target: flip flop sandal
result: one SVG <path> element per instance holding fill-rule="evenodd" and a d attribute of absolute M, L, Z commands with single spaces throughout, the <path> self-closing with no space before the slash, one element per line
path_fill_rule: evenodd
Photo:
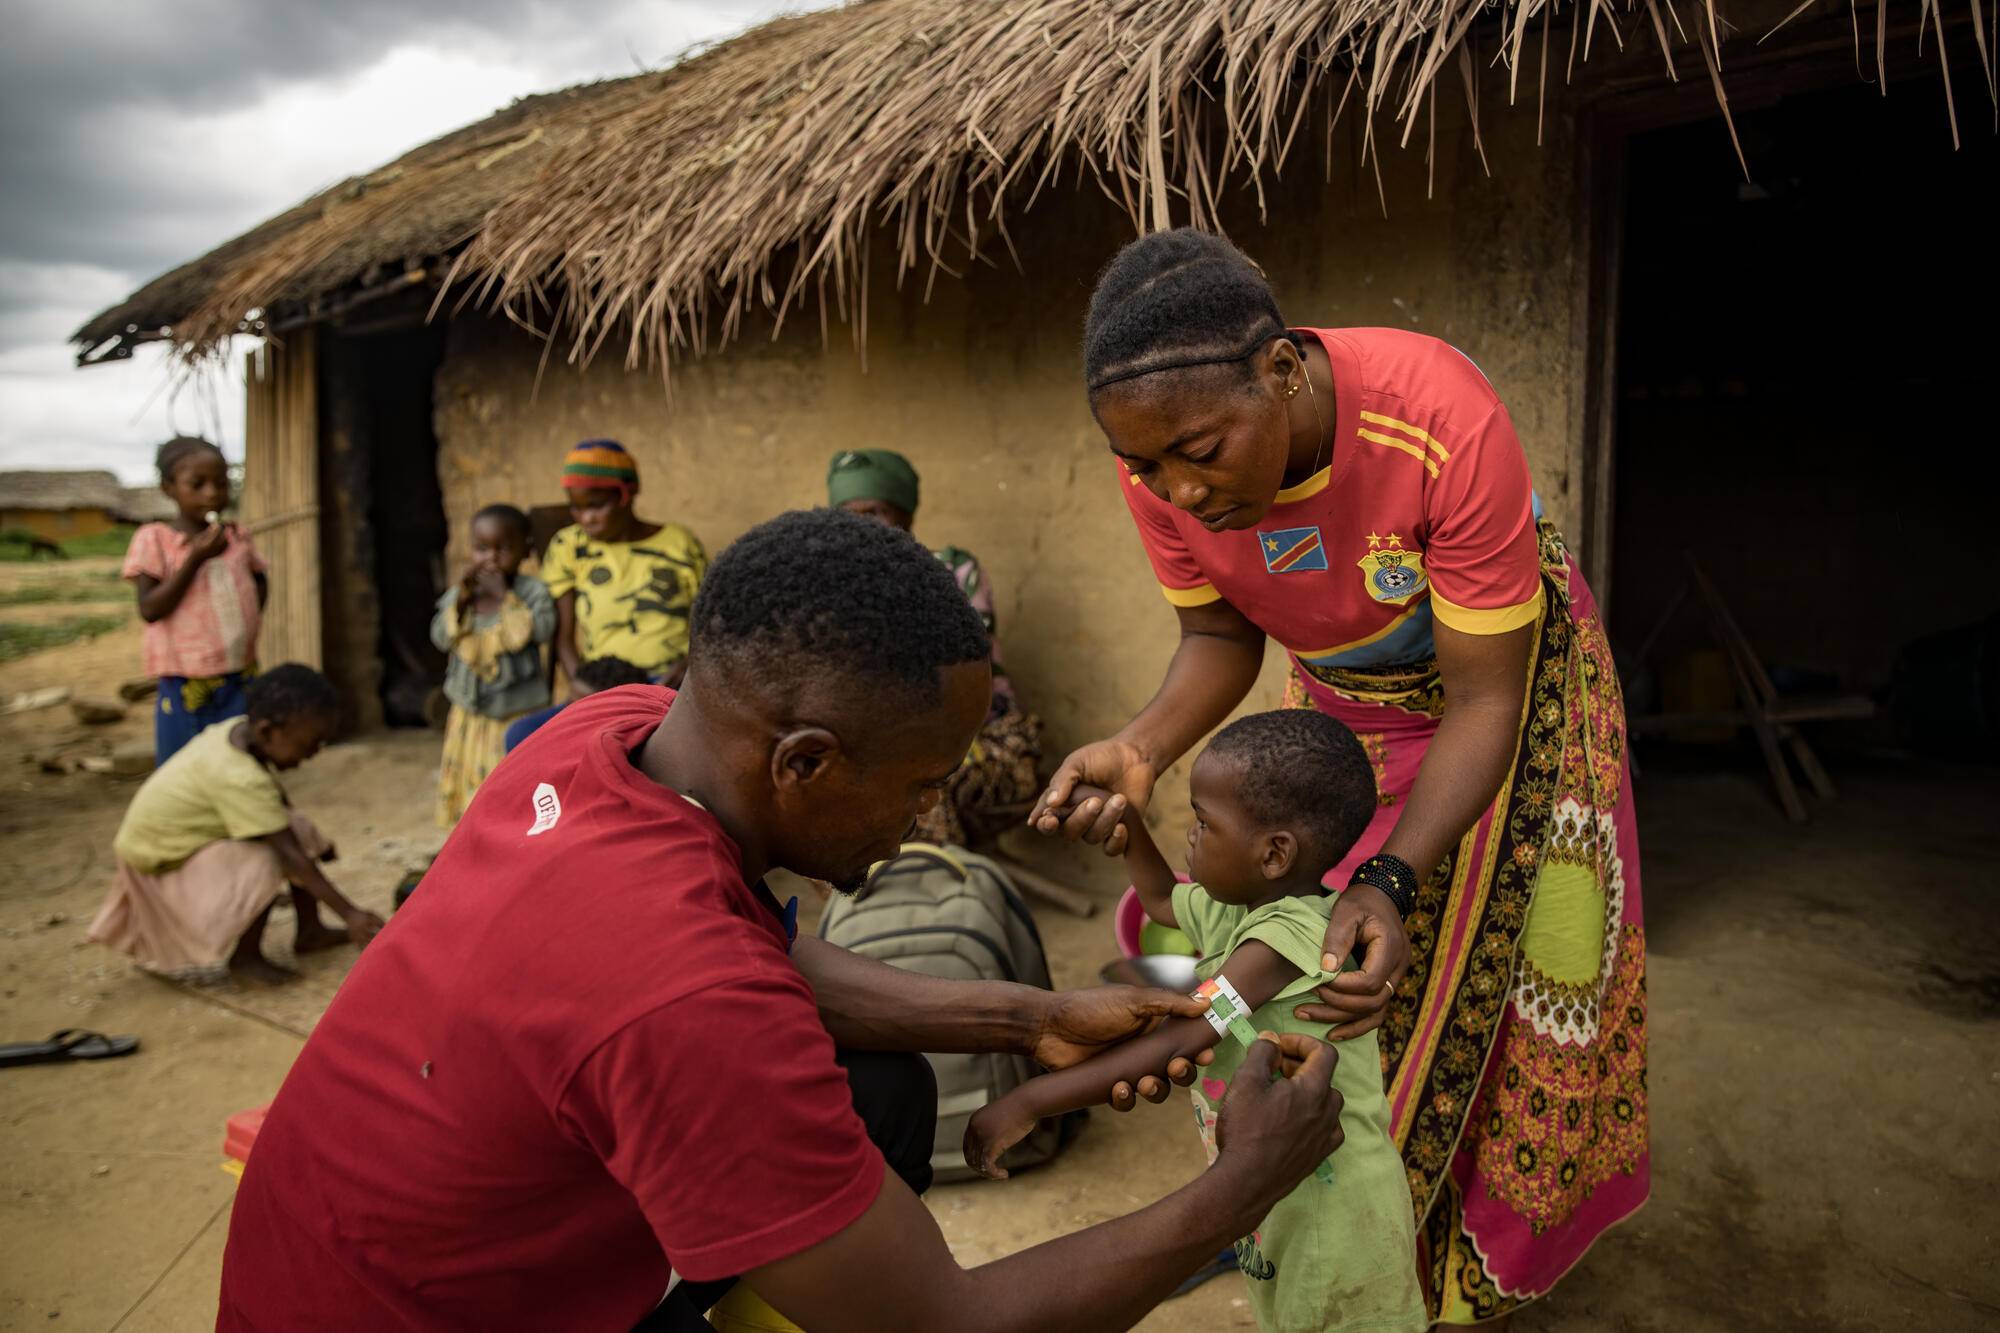
<path fill-rule="evenodd" d="M 46 1041 L 0 1044 L 0 1068 L 57 1062 L 106 1059 L 128 1055 L 137 1049 L 138 1037 L 128 1035 L 108 1036 L 94 1031 L 66 1029 L 53 1033 Z"/>

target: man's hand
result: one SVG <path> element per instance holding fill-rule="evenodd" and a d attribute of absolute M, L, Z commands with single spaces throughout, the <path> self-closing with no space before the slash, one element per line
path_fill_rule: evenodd
<path fill-rule="evenodd" d="M 1006 1179 L 1009 1174 L 1000 1163 L 1006 1151 L 1026 1137 L 1035 1128 L 1036 1118 L 1021 1107 L 1019 1098 L 1009 1095 L 987 1104 L 971 1117 L 963 1141 L 964 1156 L 968 1166 L 988 1179 Z"/>
<path fill-rule="evenodd" d="M 1145 1033 L 1169 1017 L 1199 1017 L 1207 1011 L 1207 1000 L 1165 989 L 1124 986 L 1103 986 L 1049 994 L 1028 1054 L 1048 1069 L 1066 1068 L 1100 1052 L 1104 1048 Z M 1151 1076 L 1141 1079 L 1136 1092 L 1155 1104 L 1165 1099 L 1171 1084 L 1185 1086 L 1194 1080 L 1198 1066 L 1212 1063 L 1214 1052 L 1207 1049 L 1191 1060 L 1176 1058 L 1163 1073 L 1166 1077 Z M 1110 1105 L 1118 1111 L 1130 1110 L 1136 1103 L 1133 1086 L 1122 1082 L 1113 1087 Z"/>
<path fill-rule="evenodd" d="M 1048 994 L 1028 1054 L 1048 1069 L 1062 1069 L 1091 1057 L 1105 1048 L 1146 1032 L 1168 1017 L 1199 1017 L 1207 1011 L 1207 1000 L 1161 988 L 1106 985 Z"/>
<path fill-rule="evenodd" d="M 1340 1146 L 1343 1136 L 1339 1121 L 1343 1097 L 1330 1086 L 1338 1055 L 1332 1047 L 1305 1035 L 1264 1032 L 1252 1043 L 1232 1080 L 1217 1118 L 1217 1167 L 1248 1174 L 1246 1184 L 1275 1202 Z"/>
<path fill-rule="evenodd" d="M 1299 1006 L 1294 1012 L 1301 1021 L 1338 1024 L 1327 1033 L 1330 1040 L 1346 1040 L 1374 1030 L 1384 1021 L 1390 1001 L 1408 972 L 1411 949 L 1400 918 L 1387 896 L 1370 885 L 1356 884 L 1341 892 L 1332 912 L 1324 942 L 1326 970 L 1340 968 L 1358 945 L 1364 950 L 1361 971 L 1342 971 L 1315 992 L 1322 1003 Z"/>

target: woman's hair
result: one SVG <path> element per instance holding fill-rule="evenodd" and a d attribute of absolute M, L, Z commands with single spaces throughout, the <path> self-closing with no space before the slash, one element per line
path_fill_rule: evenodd
<path fill-rule="evenodd" d="M 339 713 L 339 699 L 332 683 L 318 671 L 297 662 L 276 666 L 253 677 L 245 687 L 247 715 L 252 720 L 280 726 L 302 715 L 337 720 Z"/>
<path fill-rule="evenodd" d="M 516 506 L 503 503 L 496 503 L 485 506 L 474 514 L 472 522 L 477 523 L 483 520 L 492 519 L 507 525 L 518 535 L 525 545 L 532 540 L 532 526 L 528 515 Z"/>
<path fill-rule="evenodd" d="M 1361 744 L 1349 728 L 1336 719 L 1311 708 L 1287 708 L 1242 717 L 1218 733 L 1205 753 L 1236 766 L 1236 796 L 1246 815 L 1268 827 L 1286 829 L 1300 839 L 1303 853 L 1329 867 L 1341 860 L 1366 829 L 1377 810 L 1377 787 L 1373 769 Z"/>
<path fill-rule="evenodd" d="M 1084 332 L 1085 381 L 1092 393 L 1112 384 L 1168 370 L 1241 361 L 1287 331 L 1274 297 L 1260 269 L 1229 242 L 1214 235 L 1186 228 L 1150 234 L 1125 246 L 1100 273 L 1090 304 Z"/>
<path fill-rule="evenodd" d="M 181 435 L 168 440 L 159 447 L 156 453 L 156 466 L 161 483 L 170 482 L 181 463 L 203 451 L 212 452 L 222 458 L 221 450 L 214 443 L 199 437 Z"/>

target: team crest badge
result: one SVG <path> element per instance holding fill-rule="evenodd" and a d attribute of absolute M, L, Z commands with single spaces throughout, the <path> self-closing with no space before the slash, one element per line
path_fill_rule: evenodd
<path fill-rule="evenodd" d="M 1325 571 L 1330 567 L 1319 528 L 1312 526 L 1271 531 L 1258 531 L 1259 544 L 1268 573 L 1283 574 L 1307 571 Z"/>
<path fill-rule="evenodd" d="M 1426 587 L 1427 579 L 1421 552 L 1404 548 L 1400 536 L 1392 532 L 1385 537 L 1372 533 L 1368 535 L 1369 551 L 1356 562 L 1364 577 L 1364 586 L 1371 597 L 1382 603 L 1403 605 Z"/>

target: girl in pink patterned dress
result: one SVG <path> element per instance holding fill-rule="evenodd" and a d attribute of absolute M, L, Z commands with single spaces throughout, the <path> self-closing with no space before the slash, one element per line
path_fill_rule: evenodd
<path fill-rule="evenodd" d="M 144 671 L 158 678 L 155 724 L 156 764 L 162 764 L 209 725 L 245 713 L 244 684 L 255 671 L 255 646 L 267 591 L 266 562 L 246 533 L 218 517 L 232 498 L 226 462 L 218 447 L 204 440 L 182 436 L 166 442 L 156 455 L 161 488 L 178 510 L 174 520 L 144 524 L 133 535 L 121 574 L 135 586 L 139 616 L 145 623 L 143 650 Z"/>

